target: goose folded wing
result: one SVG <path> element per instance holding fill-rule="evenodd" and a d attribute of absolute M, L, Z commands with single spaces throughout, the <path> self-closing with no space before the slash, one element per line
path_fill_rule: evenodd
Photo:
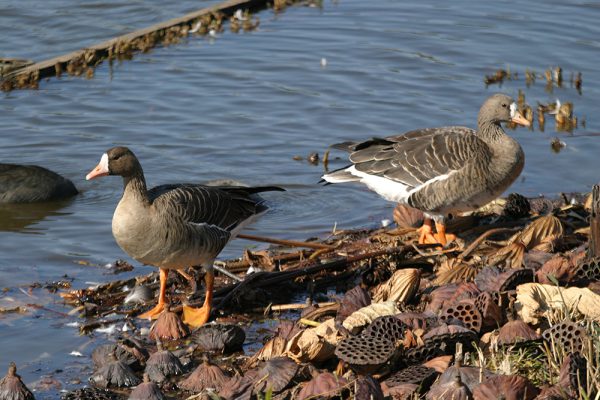
<path fill-rule="evenodd" d="M 174 217 L 180 218 L 185 222 L 196 224 L 205 224 L 229 232 L 239 224 L 256 213 L 258 203 L 251 198 L 229 193 L 216 187 L 191 184 L 181 184 L 177 185 L 165 185 L 154 188 L 149 191 L 151 200 L 156 208 L 166 210 Z"/>
<path fill-rule="evenodd" d="M 387 143 L 374 144 L 351 154 L 350 159 L 355 165 L 357 171 L 386 178 L 414 188 L 434 179 L 440 179 L 455 171 L 459 170 L 479 153 L 485 153 L 489 152 L 488 146 L 467 128 L 459 127 L 446 127 L 412 131 L 400 136 L 387 138 Z"/>

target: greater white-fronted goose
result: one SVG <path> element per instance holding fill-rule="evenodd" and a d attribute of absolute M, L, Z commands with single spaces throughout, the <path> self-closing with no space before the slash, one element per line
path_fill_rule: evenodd
<path fill-rule="evenodd" d="M 0 164 L 0 203 L 27 203 L 60 200 L 76 195 L 78 192 L 73 183 L 69 180 L 54 172 L 42 167 L 33 165 L 4 164 Z"/>
<path fill-rule="evenodd" d="M 516 103 L 508 95 L 494 94 L 483 103 L 478 115 L 478 131 L 465 127 L 455 126 L 421 129 L 410 131 L 402 135 L 371 139 L 360 143 L 343 143 L 334 146 L 350 152 L 351 165 L 324 175 L 323 179 L 330 183 L 336 183 L 357 181 L 363 183 L 387 200 L 401 203 L 422 210 L 426 217 L 420 232 L 419 243 L 438 243 L 445 245 L 449 239 L 445 232 L 445 219 L 457 213 L 476 209 L 497 197 L 518 177 L 524 167 L 524 154 L 518 142 L 504 132 L 501 123 L 511 121 L 527 127 L 529 123 L 517 110 Z M 432 218 L 435 222 L 437 233 L 433 234 Z"/>
<path fill-rule="evenodd" d="M 170 184 L 158 186 L 148 190 L 141 165 L 132 151 L 125 147 L 114 147 L 103 154 L 97 167 L 86 176 L 87 180 L 109 175 L 123 176 L 124 193 L 115 210 L 112 221 L 112 231 L 118 245 L 133 258 L 142 263 L 160 268 L 160 293 L 157 306 L 138 317 L 145 318 L 156 318 L 162 311 L 165 304 L 166 287 L 168 270 L 172 269 L 181 270 L 189 266 L 202 266 L 205 270 L 206 295 L 203 307 L 198 309 L 184 305 L 184 322 L 194 327 L 204 324 L 210 317 L 214 277 L 213 264 L 215 258 L 240 229 L 259 215 L 267 211 L 264 201 L 256 193 L 283 189 L 276 187 L 219 187 L 194 184 Z"/>

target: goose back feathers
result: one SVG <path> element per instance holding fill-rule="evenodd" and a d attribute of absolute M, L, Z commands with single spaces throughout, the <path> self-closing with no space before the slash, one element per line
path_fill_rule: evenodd
<path fill-rule="evenodd" d="M 350 151 L 351 165 L 323 176 L 324 180 L 333 183 L 360 181 L 379 194 L 387 200 L 404 203 L 427 212 L 438 220 L 449 214 L 478 208 L 501 194 L 516 178 L 521 172 L 524 164 L 524 154 L 518 143 L 503 132 L 500 122 L 508 121 L 515 117 L 515 105 L 510 97 L 498 94 L 486 100 L 479 113 L 477 131 L 466 127 L 454 126 L 413 130 L 401 135 L 382 138 L 374 138 L 358 143 L 345 142 L 335 147 Z"/>

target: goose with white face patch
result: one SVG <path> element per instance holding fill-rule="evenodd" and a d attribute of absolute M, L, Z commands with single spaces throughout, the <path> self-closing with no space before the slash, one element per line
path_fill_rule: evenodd
<path fill-rule="evenodd" d="M 97 167 L 86 176 L 87 180 L 109 175 L 123 176 L 124 188 L 123 195 L 117 206 L 112 219 L 112 232 L 119 246 L 134 259 L 142 263 L 160 268 L 160 292 L 157 306 L 138 317 L 143 318 L 155 318 L 163 311 L 165 304 L 167 276 L 169 269 L 181 270 L 189 266 L 202 266 L 206 271 L 205 279 L 206 291 L 203 307 L 198 309 L 184 305 L 184 321 L 193 328 L 206 323 L 210 317 L 214 279 L 213 264 L 216 257 L 230 240 L 245 226 L 268 209 L 257 193 L 268 191 L 280 191 L 285 190 L 277 187 L 210 186 L 195 184 L 166 184 L 148 190 L 142 168 L 136 156 L 127 147 L 114 147 L 103 154 Z"/>
<path fill-rule="evenodd" d="M 452 237 L 445 232 L 445 220 L 449 216 L 479 208 L 502 194 L 520 174 L 524 165 L 524 153 L 518 142 L 504 132 L 501 123 L 511 121 L 523 126 L 529 126 L 529 122 L 518 112 L 516 103 L 508 95 L 494 94 L 484 102 L 479 112 L 477 130 L 459 126 L 451 126 L 413 130 L 401 135 L 382 138 L 374 138 L 360 143 L 346 142 L 333 146 L 350 152 L 351 165 L 324 175 L 323 179 L 330 183 L 361 182 L 387 200 L 408 205 L 423 211 L 426 218 L 420 230 L 419 243 L 438 243 L 445 245 Z M 435 221 L 437 233 L 433 234 L 433 221 Z"/>

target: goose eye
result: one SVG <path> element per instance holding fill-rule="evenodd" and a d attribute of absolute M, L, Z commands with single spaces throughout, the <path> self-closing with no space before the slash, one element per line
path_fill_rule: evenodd
<path fill-rule="evenodd" d="M 507 104 L 505 103 L 503 103 L 501 104 L 503 108 L 506 108 L 507 106 Z"/>

